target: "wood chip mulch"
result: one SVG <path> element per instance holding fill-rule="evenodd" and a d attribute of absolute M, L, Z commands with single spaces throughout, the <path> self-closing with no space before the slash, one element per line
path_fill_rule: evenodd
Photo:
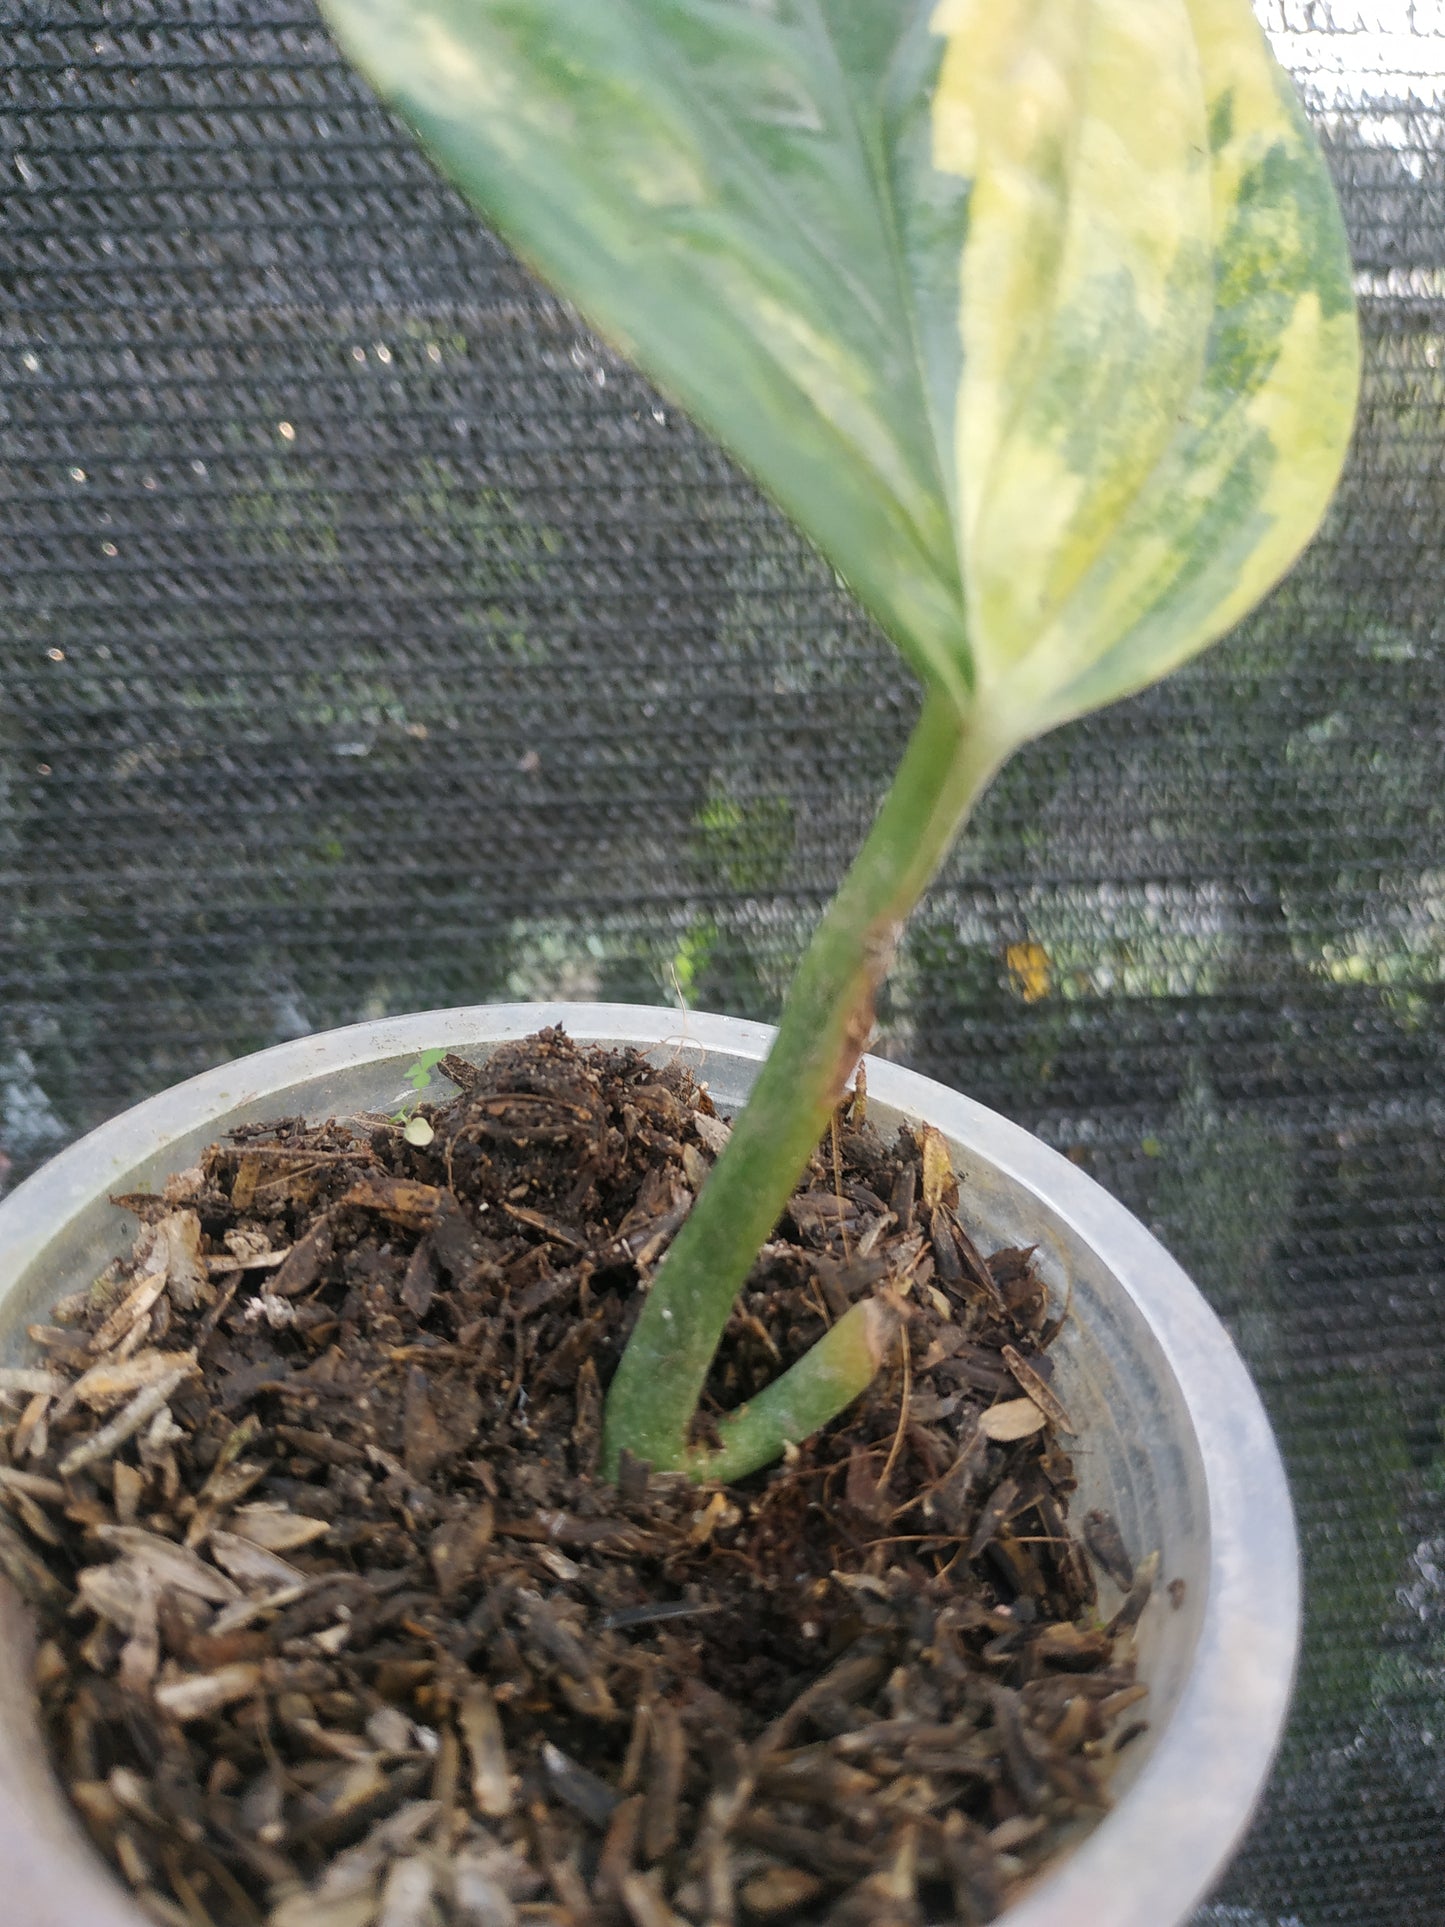
<path fill-rule="evenodd" d="M 37 1684 L 55 1768 L 94 1837 L 156 1922 L 301 1927 L 667 1927 L 673 1922 L 986 1923 L 1073 1828 L 1105 1809 L 1110 1762 L 1141 1727 L 1132 1630 L 1151 1587 L 1105 1516 L 1091 1513 L 1081 1546 L 1066 1522 L 1074 1481 L 1048 1349 L 1068 1312 L 1051 1303 L 1026 1250 L 979 1251 L 937 1135 L 882 1144 L 853 1100 L 840 1114 L 740 1299 L 708 1390 L 718 1411 L 758 1391 L 861 1295 L 885 1290 L 905 1313 L 895 1362 L 845 1416 L 778 1466 L 732 1489 L 702 1489 L 629 1465 L 616 1489 L 594 1479 L 602 1397 L 644 1288 L 729 1129 L 682 1066 L 579 1048 L 551 1031 L 475 1065 L 444 1059 L 456 1096 L 394 1118 L 246 1130 L 130 1209 L 143 1221 L 134 1251 L 32 1329 L 38 1363 L 0 1371 L 0 1565 L 37 1610 Z M 1093 1565 L 1118 1605 L 1099 1609 Z"/>

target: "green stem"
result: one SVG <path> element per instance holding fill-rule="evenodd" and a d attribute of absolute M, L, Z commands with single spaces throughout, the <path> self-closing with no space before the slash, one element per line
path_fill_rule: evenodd
<path fill-rule="evenodd" d="M 608 1394 L 602 1466 L 613 1477 L 623 1450 L 659 1469 L 686 1469 L 696 1477 L 738 1476 L 777 1455 L 786 1437 L 805 1437 L 863 1391 L 880 1363 L 876 1344 L 851 1346 L 852 1366 L 840 1371 L 837 1342 L 817 1373 L 831 1388 L 826 1398 L 794 1396 L 820 1346 L 784 1375 L 794 1386 L 782 1397 L 783 1381 L 724 1421 L 726 1474 L 715 1456 L 690 1449 L 688 1434 L 708 1370 L 736 1297 L 845 1091 L 872 1029 L 875 997 L 889 967 L 903 924 L 951 846 L 967 813 L 1012 746 L 974 711 L 961 715 L 949 700 L 930 691 L 896 777 L 860 852 L 814 936 L 792 985 L 775 1042 L 726 1147 L 659 1269 Z M 779 1417 L 784 1405 L 796 1408 L 796 1421 Z M 808 1418 L 802 1432 L 783 1429 Z"/>

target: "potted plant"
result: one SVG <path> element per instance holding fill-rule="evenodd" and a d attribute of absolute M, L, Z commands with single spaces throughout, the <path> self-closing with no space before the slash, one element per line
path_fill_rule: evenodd
<path fill-rule="evenodd" d="M 1051 1292 L 1073 1308 L 1059 1340 L 1056 1388 L 1083 1440 L 1076 1511 L 1107 1510 L 1130 1547 L 1159 1553 L 1159 1584 L 1139 1623 L 1149 1728 L 1123 1755 L 1110 1814 L 1008 1906 L 1006 1927 L 1161 1926 L 1186 1920 L 1245 1826 L 1271 1760 L 1288 1699 L 1298 1630 L 1297 1562 L 1287 1488 L 1263 1409 L 1232 1344 L 1186 1276 L 1140 1225 L 1085 1174 L 1004 1118 L 899 1066 L 868 1060 L 869 1104 L 879 1123 L 937 1128 L 967 1180 L 967 1213 L 985 1249 L 1040 1242 Z M 556 1023 L 580 1044 L 643 1050 L 657 1067 L 686 1065 L 705 1078 L 720 1112 L 735 1115 L 747 1101 L 774 1036 L 767 1026 L 695 1013 L 600 1005 L 518 1005 L 437 1012 L 383 1020 L 292 1042 L 204 1074 L 125 1113 L 61 1154 L 0 1204 L 0 1344 L 6 1357 L 24 1357 L 24 1331 L 78 1281 L 102 1274 L 130 1239 L 115 1193 L 162 1195 L 168 1179 L 230 1133 L 279 1117 L 394 1115 L 414 1099 L 407 1076 L 425 1055 L 451 1050 L 476 1060 Z M 146 1917 L 97 1858 L 38 1753 L 27 1619 L 15 1594 L 0 1584 L 0 1839 L 13 1918 L 27 1927 L 138 1927 Z M 314 1899 L 302 1898 L 307 1927 L 331 1922 Z M 0 1522 L 0 1558 L 16 1547 Z"/>
<path fill-rule="evenodd" d="M 1323 159 L 1246 0 L 1162 0 L 1156 5 L 831 2 L 796 7 L 678 3 L 572 6 L 561 0 L 328 0 L 339 38 L 508 240 L 752 468 L 851 584 L 923 680 L 923 712 L 870 834 L 801 961 L 767 1067 L 716 1171 L 668 1254 L 609 1395 L 604 1462 L 614 1473 L 620 1451 L 701 1477 L 738 1477 L 828 1420 L 871 1382 L 887 1339 L 877 1309 L 864 1304 L 701 1451 L 689 1435 L 700 1389 L 741 1283 L 853 1075 L 902 926 L 992 775 L 1024 740 L 1150 683 L 1232 626 L 1295 559 L 1330 500 L 1352 425 L 1359 359 L 1348 252 Z"/>
<path fill-rule="evenodd" d="M 610 1477 L 629 1461 L 702 1481 L 741 1478 L 798 1445 L 864 1393 L 890 1350 L 898 1318 L 882 1297 L 862 1296 L 806 1355 L 699 1439 L 693 1426 L 703 1384 L 741 1284 L 855 1074 L 898 934 L 982 789 L 1015 747 L 1050 727 L 1141 688 L 1230 628 L 1288 567 L 1324 513 L 1348 439 L 1358 377 L 1348 258 L 1322 158 L 1244 0 L 1159 0 L 1157 5 L 824 2 L 793 8 L 642 0 L 330 0 L 340 37 L 514 245 L 747 463 L 834 562 L 924 682 L 923 710 L 892 790 L 800 967 L 777 1035 L 723 1151 L 658 1270 L 608 1393 L 601 1464 Z M 1116 1910 L 1111 1918 L 1161 1921 L 1199 1891 L 1199 1863 Z M 1205 1618 L 1196 1684 L 1215 1638 L 1233 1641 L 1219 1663 L 1238 1678 L 1265 1650 Z M 1017 1922 L 1063 1919 L 1069 1869 L 1017 1910 Z M 1278 1499 L 1250 1397 L 1229 1380 L 1272 1500 Z M 1247 1537 L 1209 1501 L 1210 1526 L 1226 1567 Z M 1240 1574 L 1215 1566 L 1206 1603 L 1228 1602 Z M 1114 1818 L 1087 1851 L 1097 1859 L 1130 1834 Z M 1277 1638 L 1262 1701 L 1281 1705 Z M 36 1292 L 50 1272 L 32 1261 L 16 1290 Z"/>

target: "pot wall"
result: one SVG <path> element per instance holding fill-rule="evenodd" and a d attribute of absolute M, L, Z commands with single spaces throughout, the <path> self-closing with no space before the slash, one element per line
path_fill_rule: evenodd
<path fill-rule="evenodd" d="M 1129 1746 L 1116 1781 L 1116 1809 L 1002 1917 L 1012 1927 L 1175 1927 L 1221 1871 L 1257 1800 L 1284 1719 L 1298 1639 L 1298 1557 L 1284 1473 L 1258 1398 L 1228 1337 L 1176 1263 L 1117 1202 L 1065 1160 L 1004 1119 L 916 1074 L 868 1059 L 869 1114 L 884 1131 L 903 1119 L 933 1122 L 950 1141 L 962 1182 L 964 1214 L 984 1248 L 1036 1243 L 1041 1267 L 1061 1302 L 1071 1293 L 1073 1314 L 1056 1349 L 1056 1388 L 1079 1429 L 1077 1518 L 1095 1504 L 1112 1511 L 1135 1558 L 1160 1551 L 1160 1582 L 1139 1628 L 1150 1732 Z M 411 1094 L 404 1071 L 428 1047 L 480 1051 L 558 1021 L 579 1041 L 625 1044 L 685 1058 L 725 1112 L 743 1101 L 773 1033 L 765 1026 L 693 1013 L 617 1006 L 554 1004 L 482 1007 L 390 1019 L 280 1046 L 197 1078 L 124 1114 L 62 1154 L 0 1205 L 0 1357 L 21 1356 L 27 1326 L 129 1244 L 134 1224 L 108 1204 L 109 1194 L 159 1184 L 235 1125 L 274 1117 L 390 1111 Z M 0 1596 L 0 1849 L 15 1927 L 139 1927 L 144 1919 L 96 1857 L 38 1762 L 17 1609 Z M 1164 1588 L 1184 1581 L 1178 1606 Z"/>

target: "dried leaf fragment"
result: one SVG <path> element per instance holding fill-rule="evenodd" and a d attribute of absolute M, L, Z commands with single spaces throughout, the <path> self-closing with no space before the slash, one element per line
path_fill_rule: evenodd
<path fill-rule="evenodd" d="M 143 1619 L 145 1589 L 148 1585 L 154 1595 L 154 1577 L 132 1561 L 122 1560 L 109 1564 L 82 1569 L 75 1578 L 78 1598 L 97 1616 L 130 1636 Z"/>
<path fill-rule="evenodd" d="M 490 1689 L 484 1682 L 474 1681 L 464 1691 L 458 1709 L 457 1720 L 471 1760 L 473 1798 L 480 1813 L 488 1817 L 501 1817 L 511 1812 L 513 1801 L 504 1737 L 496 1704 Z"/>
<path fill-rule="evenodd" d="M 12 1393 L 27 1396 L 42 1395 L 55 1398 L 67 1390 L 67 1381 L 56 1373 L 37 1367 L 0 1367 L 0 1393 Z"/>
<path fill-rule="evenodd" d="M 102 1359 L 73 1382 L 58 1401 L 53 1416 L 57 1422 L 80 1402 L 97 1411 L 177 1371 L 184 1377 L 198 1370 L 196 1352 L 164 1352 L 150 1350 L 136 1353 L 123 1361 Z"/>
<path fill-rule="evenodd" d="M 201 1255 L 202 1229 L 197 1211 L 189 1208 L 167 1211 L 155 1218 L 156 1200 L 132 1196 L 112 1201 L 139 1212 L 146 1220 L 135 1242 L 133 1260 L 139 1277 L 90 1341 L 93 1353 L 108 1350 L 133 1330 L 165 1289 L 176 1307 L 187 1312 L 210 1302 L 214 1294 L 207 1277 L 209 1261 Z"/>
<path fill-rule="evenodd" d="M 371 1927 L 376 1918 L 377 1900 L 374 1880 L 358 1891 L 337 1895 L 319 1895 L 308 1890 L 290 1894 L 277 1904 L 267 1917 L 267 1927 Z"/>
<path fill-rule="evenodd" d="M 658 1700 L 649 1709 L 649 1749 L 643 1789 L 644 1797 L 640 1845 L 643 1858 L 651 1862 L 663 1858 L 677 1839 L 679 1810 L 686 1764 L 686 1737 L 678 1711 L 666 1700 Z"/>
<path fill-rule="evenodd" d="M 69 1477 L 85 1466 L 107 1457 L 157 1415 L 190 1371 L 191 1366 L 173 1370 L 161 1379 L 142 1389 L 117 1417 L 88 1438 L 77 1443 L 60 1462 L 59 1470 L 63 1477 Z"/>
<path fill-rule="evenodd" d="M 403 1453 L 406 1472 L 415 1478 L 425 1480 L 451 1449 L 452 1442 L 438 1416 L 431 1398 L 428 1376 L 420 1366 L 413 1365 L 407 1373 L 403 1409 Z"/>
<path fill-rule="evenodd" d="M 157 1302 L 167 1283 L 167 1271 L 162 1266 L 144 1274 L 91 1337 L 89 1348 L 94 1355 L 108 1351 L 131 1333 Z"/>
<path fill-rule="evenodd" d="M 284 1506 L 267 1502 L 257 1502 L 236 1508 L 231 1515 L 230 1524 L 234 1533 L 269 1552 L 282 1553 L 296 1550 L 327 1535 L 332 1529 L 328 1521 L 293 1512 Z"/>
<path fill-rule="evenodd" d="M 191 1310 L 210 1301 L 214 1294 L 206 1273 L 206 1266 L 200 1250 L 202 1234 L 199 1216 L 193 1209 L 185 1209 L 168 1214 L 152 1230 L 153 1250 L 158 1260 L 163 1254 L 169 1297 L 181 1310 Z"/>
<path fill-rule="evenodd" d="M 318 1897 L 328 1900 L 370 1890 L 390 1857 L 408 1852 L 437 1818 L 440 1808 L 434 1800 L 411 1800 L 373 1825 L 359 1843 L 334 1856 L 315 1891 Z"/>
<path fill-rule="evenodd" d="M 25 1544 L 21 1537 L 4 1520 L 0 1518 L 0 1573 L 12 1583 L 24 1598 L 32 1604 L 53 1608 L 65 1599 L 65 1591 L 46 1566 Z"/>
<path fill-rule="evenodd" d="M 306 1576 L 297 1568 L 248 1539 L 239 1535 L 213 1529 L 209 1536 L 210 1549 L 217 1563 L 239 1584 L 266 1588 L 289 1587 L 304 1583 Z"/>
<path fill-rule="evenodd" d="M 541 1750 L 542 1762 L 554 1790 L 559 1798 L 592 1825 L 604 1829 L 621 1799 L 618 1793 L 596 1774 L 581 1766 L 552 1742 L 546 1741 Z"/>
<path fill-rule="evenodd" d="M 64 1504 L 67 1497 L 66 1488 L 57 1481 L 9 1466 L 0 1465 L 0 1488 L 11 1488 L 41 1502 L 51 1504 Z"/>
<path fill-rule="evenodd" d="M 30 1399 L 21 1418 L 12 1435 L 10 1449 L 14 1457 L 43 1458 L 49 1447 L 49 1415 L 51 1400 L 49 1393 L 37 1392 Z"/>
<path fill-rule="evenodd" d="M 622 1899 L 635 1927 L 685 1927 L 680 1918 L 668 1905 L 663 1896 L 661 1885 L 655 1875 L 633 1872 L 623 1876 L 620 1883 Z"/>
<path fill-rule="evenodd" d="M 431 1917 L 431 1904 L 435 1881 L 435 1871 L 430 1861 L 420 1854 L 394 1860 L 389 1868 L 383 1889 L 377 1927 L 427 1927 Z"/>
<path fill-rule="evenodd" d="M 748 1912 L 766 1919 L 786 1915 L 816 1899 L 823 1891 L 823 1881 L 803 1868 L 773 1865 L 746 1881 L 740 1890 L 740 1897 Z"/>
<path fill-rule="evenodd" d="M 942 1133 L 934 1125 L 924 1124 L 921 1135 L 922 1165 L 922 1198 L 925 1209 L 930 1213 L 941 1204 L 956 1202 L 957 1185 L 948 1144 Z"/>
<path fill-rule="evenodd" d="M 333 1248 L 334 1236 L 330 1218 L 323 1216 L 289 1250 L 271 1282 L 271 1291 L 278 1296 L 287 1299 L 296 1297 L 308 1290 L 316 1281 Z"/>
<path fill-rule="evenodd" d="M 200 1558 L 198 1554 L 143 1527 L 100 1526 L 97 1534 L 105 1544 L 115 1546 L 122 1555 L 148 1570 L 160 1588 L 171 1587 L 215 1603 L 227 1603 L 239 1598 L 239 1590 L 232 1580 Z"/>
<path fill-rule="evenodd" d="M 410 1229 L 425 1230 L 432 1226 L 443 1204 L 444 1193 L 436 1187 L 411 1180 L 389 1178 L 377 1174 L 358 1179 L 341 1198 L 340 1204 L 374 1211 Z"/>
<path fill-rule="evenodd" d="M 989 1408 L 979 1416 L 978 1425 L 984 1436 L 997 1443 L 1008 1443 L 1027 1437 L 1040 1430 L 1048 1423 L 1046 1415 L 1030 1396 L 1004 1401 Z"/>
<path fill-rule="evenodd" d="M 1072 1432 L 1073 1428 L 1066 1410 L 1039 1373 L 1026 1361 L 1013 1345 L 1005 1344 L 1001 1349 L 1001 1356 L 1021 1389 L 1044 1413 L 1048 1421 L 1064 1431 Z"/>
<path fill-rule="evenodd" d="M 217 1669 L 210 1673 L 183 1677 L 167 1681 L 155 1687 L 154 1698 L 160 1708 L 182 1723 L 206 1717 L 223 1707 L 248 1696 L 260 1686 L 263 1676 L 262 1665 L 252 1662 L 237 1662 Z"/>
<path fill-rule="evenodd" d="M 1137 1566 L 1133 1583 L 1124 1600 L 1105 1629 L 1113 1636 L 1136 1624 L 1149 1601 L 1161 1563 L 1159 1551 L 1155 1550 L 1146 1556 Z"/>
<path fill-rule="evenodd" d="M 439 1526 L 428 1541 L 428 1555 L 442 1599 L 451 1598 L 470 1580 L 494 1534 L 494 1515 L 490 1502 L 483 1501 Z"/>
<path fill-rule="evenodd" d="M 120 1656 L 118 1677 L 123 1690 L 140 1697 L 149 1689 L 159 1667 L 160 1651 L 157 1610 L 157 1589 L 153 1576 L 142 1567 L 130 1636 Z"/>
<path fill-rule="evenodd" d="M 194 1547 L 202 1543 L 218 1517 L 256 1485 L 269 1469 L 269 1461 L 227 1460 L 224 1452 L 196 1498 L 196 1507 L 185 1534 L 185 1544 Z"/>
<path fill-rule="evenodd" d="M 458 1856 L 452 1868 L 453 1905 L 457 1927 L 514 1927 L 519 1916 L 512 1898 L 489 1870 L 487 1860 L 468 1854 Z"/>
<path fill-rule="evenodd" d="M 1128 1593 L 1134 1584 L 1135 1568 L 1116 1521 L 1109 1512 L 1095 1508 L 1086 1513 L 1083 1522 L 1083 1537 L 1085 1545 L 1101 1567 L 1122 1591 Z"/>

